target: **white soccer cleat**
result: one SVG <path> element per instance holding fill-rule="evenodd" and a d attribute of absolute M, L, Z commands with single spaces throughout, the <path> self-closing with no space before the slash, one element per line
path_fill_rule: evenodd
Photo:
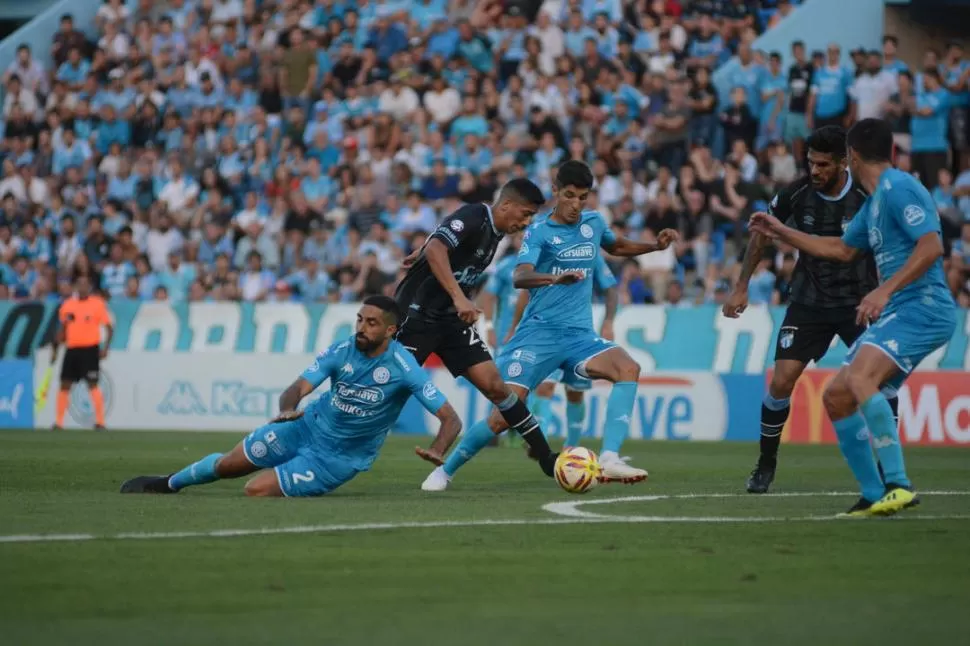
<path fill-rule="evenodd" d="M 451 477 L 445 473 L 444 468 L 439 466 L 428 475 L 421 486 L 421 490 L 434 492 L 446 490 L 451 482 Z"/>
<path fill-rule="evenodd" d="M 599 463 L 601 467 L 601 474 L 599 478 L 599 483 L 605 483 L 618 482 L 630 484 L 646 480 L 648 476 L 648 471 L 631 466 L 624 461 L 619 455 L 614 452 L 607 451 L 599 455 Z"/>

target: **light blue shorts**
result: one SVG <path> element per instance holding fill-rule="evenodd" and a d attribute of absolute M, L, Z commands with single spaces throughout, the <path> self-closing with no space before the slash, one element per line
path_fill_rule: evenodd
<path fill-rule="evenodd" d="M 500 352 L 496 360 L 501 376 L 506 383 L 532 390 L 561 368 L 563 376 L 558 380 L 576 390 L 585 389 L 579 385 L 582 380 L 590 382 L 585 370 L 585 364 L 594 357 L 616 347 L 615 343 L 601 338 L 592 331 L 547 331 L 531 327 L 520 327 Z"/>
<path fill-rule="evenodd" d="M 856 341 L 847 354 L 844 365 L 850 364 L 862 346 L 869 345 L 877 348 L 887 355 L 899 367 L 899 372 L 884 385 L 898 391 L 902 384 L 917 365 L 930 354 L 950 341 L 956 327 L 956 319 L 953 313 L 935 316 L 918 310 L 901 308 L 894 312 L 884 315 L 869 327 Z M 914 304 L 907 304 L 906 308 L 916 308 Z"/>
<path fill-rule="evenodd" d="M 542 382 L 561 383 L 571 390 L 578 391 L 587 391 L 591 389 L 593 381 L 588 378 L 579 376 L 574 373 L 566 373 L 561 369 L 557 369 L 543 380 Z"/>
<path fill-rule="evenodd" d="M 325 436 L 321 436 L 320 429 L 312 429 L 304 416 L 293 420 L 268 423 L 255 430 L 244 439 L 244 450 L 246 457 L 253 465 L 263 468 L 274 468 L 281 489 L 286 497 L 299 497 L 318 496 L 331 492 L 356 476 L 360 472 L 335 450 L 329 446 Z"/>
<path fill-rule="evenodd" d="M 785 142 L 790 145 L 796 139 L 806 140 L 811 133 L 807 125 L 806 115 L 798 113 L 789 113 L 785 114 L 783 130 Z"/>

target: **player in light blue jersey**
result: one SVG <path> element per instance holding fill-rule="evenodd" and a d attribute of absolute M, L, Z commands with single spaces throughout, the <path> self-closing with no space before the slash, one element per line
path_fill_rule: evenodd
<path fill-rule="evenodd" d="M 918 504 L 919 499 L 906 472 L 900 441 L 890 406 L 880 388 L 887 386 L 897 391 L 911 371 L 931 353 L 948 343 L 956 327 L 956 308 L 944 275 L 941 224 L 933 199 L 923 185 L 911 175 L 892 167 L 893 143 L 891 127 L 880 119 L 863 119 L 848 132 L 849 166 L 854 180 L 871 195 L 847 226 L 842 237 L 816 237 L 784 226 L 775 218 L 761 212 L 752 216 L 751 230 L 777 238 L 810 255 L 847 262 L 870 250 L 876 261 L 880 284 L 858 305 L 858 323 L 868 323 L 868 330 L 851 346 L 845 365 L 826 389 L 822 400 L 834 426 L 843 453 L 861 488 L 862 497 L 846 514 L 852 516 L 888 515 Z M 881 479 L 871 447 L 875 447 L 886 478 Z"/>
<path fill-rule="evenodd" d="M 244 477 L 262 469 L 268 469 L 247 482 L 244 493 L 251 496 L 317 496 L 331 492 L 371 466 L 406 401 L 413 396 L 442 422 L 430 449 L 416 448 L 417 455 L 437 465 L 460 431 L 462 425 L 456 413 L 411 354 L 393 338 L 401 318 L 396 302 L 388 297 L 376 296 L 366 299 L 357 316 L 355 338 L 336 343 L 324 351 L 280 397 L 280 416 L 252 432 L 227 454 L 214 453 L 169 476 L 140 476 L 124 482 L 121 493 L 174 493 L 189 486 L 209 483 L 220 479 Z M 297 411 L 300 401 L 329 379 L 331 389 L 306 407 L 305 411 Z"/>
<path fill-rule="evenodd" d="M 637 242 L 615 236 L 599 212 L 583 210 L 593 184 L 593 175 L 588 166 L 580 161 L 568 161 L 558 169 L 554 190 L 556 204 L 551 215 L 530 226 L 524 237 L 513 278 L 515 288 L 530 289 L 530 299 L 521 323 L 497 357 L 497 365 L 507 385 L 522 399 L 560 367 L 567 374 L 590 379 L 606 379 L 614 384 L 607 406 L 603 446 L 600 458 L 602 468 L 601 481 L 637 482 L 646 478 L 647 472 L 627 465 L 617 454 L 629 431 L 641 368 L 622 348 L 596 334 L 593 328 L 592 311 L 593 276 L 601 246 L 615 256 L 630 257 L 664 249 L 678 238 L 677 232 L 670 230 L 661 231 L 655 242 Z M 470 428 L 444 465 L 434 470 L 421 486 L 425 491 L 445 490 L 457 469 L 488 444 L 493 435 L 505 430 L 508 424 L 494 411 L 489 417 Z"/>
<path fill-rule="evenodd" d="M 533 395 L 533 411 L 542 428 L 550 428 L 551 402 L 557 383 L 563 383 L 566 399 L 566 434 L 564 446 L 568 447 L 579 446 L 586 415 L 585 394 L 592 386 L 591 380 L 572 373 L 566 373 L 561 369 L 557 369 L 546 378 L 536 389 Z M 615 277 L 603 257 L 599 256 L 594 272 L 593 281 L 595 290 L 605 295 L 605 313 L 600 329 L 600 337 L 609 341 L 614 341 L 613 324 L 618 305 L 619 293 Z M 520 290 L 515 313 L 508 335 L 510 337 L 517 326 L 529 301 L 529 290 Z"/>

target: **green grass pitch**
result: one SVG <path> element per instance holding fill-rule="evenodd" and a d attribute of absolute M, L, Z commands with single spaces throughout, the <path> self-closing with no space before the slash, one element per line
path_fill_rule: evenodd
<path fill-rule="evenodd" d="M 465 468 L 447 493 L 431 495 L 418 490 L 428 466 L 413 455 L 414 437 L 391 437 L 373 470 L 329 497 L 312 500 L 250 500 L 241 496 L 242 481 L 221 482 L 173 496 L 121 496 L 116 490 L 127 476 L 170 472 L 210 452 L 227 450 L 238 437 L 226 433 L 0 432 L 0 643 L 12 645 L 280 644 L 465 646 L 642 644 L 727 645 L 946 645 L 970 644 L 970 495 L 925 494 L 922 506 L 892 519 L 833 520 L 829 517 L 853 504 L 855 496 L 820 494 L 852 491 L 852 480 L 835 446 L 783 446 L 776 492 L 817 495 L 741 496 L 741 488 L 756 451 L 754 445 L 663 442 L 627 444 L 626 452 L 652 473 L 649 482 L 633 486 L 603 486 L 582 497 L 563 493 L 518 449 L 492 447 Z M 909 468 L 923 492 L 970 492 L 970 450 L 909 448 Z M 311 530 L 226 537 L 198 535 L 223 530 Z M 79 534 L 74 540 L 28 542 L 10 536 Z M 607 521 L 582 523 L 561 513 L 592 513 Z M 166 533 L 166 538 L 118 538 L 130 533 Z M 551 513 L 544 504 L 582 502 Z M 641 499 L 594 504 L 588 502 L 629 497 Z M 689 497 L 685 494 L 727 494 L 720 497 Z M 696 518 L 744 520 L 698 522 Z"/>

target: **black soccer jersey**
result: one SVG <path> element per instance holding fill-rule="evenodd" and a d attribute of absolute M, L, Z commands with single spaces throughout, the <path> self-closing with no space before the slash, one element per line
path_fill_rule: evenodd
<path fill-rule="evenodd" d="M 801 252 L 794 270 L 791 287 L 791 302 L 818 308 L 854 307 L 871 291 L 877 287 L 878 281 L 875 264 L 871 255 L 867 253 L 849 264 L 816 258 Z M 836 199 L 823 196 L 812 188 L 809 177 L 797 180 L 774 197 L 769 206 L 769 212 L 787 225 L 812 235 L 841 237 L 845 228 L 869 196 L 861 187 L 853 185 L 851 177 L 842 196 Z"/>
<path fill-rule="evenodd" d="M 468 298 L 473 298 L 484 282 L 485 272 L 492 260 L 499 242 L 504 235 L 494 228 L 490 207 L 481 203 L 464 205 L 444 220 L 428 239 L 437 239 L 449 249 L 449 261 L 455 278 Z M 423 254 L 409 269 L 396 290 L 395 298 L 405 315 L 430 321 L 453 319 L 457 315 L 450 295 L 443 289 L 434 276 L 427 260 Z"/>

